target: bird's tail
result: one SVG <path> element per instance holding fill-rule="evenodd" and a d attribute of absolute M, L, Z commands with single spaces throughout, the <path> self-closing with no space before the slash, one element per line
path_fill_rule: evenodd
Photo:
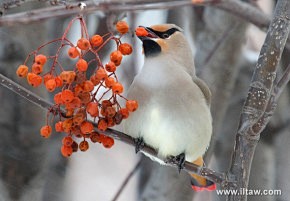
<path fill-rule="evenodd" d="M 191 174 L 191 181 L 192 189 L 197 192 L 206 190 L 208 191 L 212 191 L 216 189 L 216 184 L 213 182 L 203 177 L 196 174 Z M 198 159 L 193 162 L 195 164 L 199 166 L 203 166 L 203 159 L 204 158 L 200 157 Z"/>

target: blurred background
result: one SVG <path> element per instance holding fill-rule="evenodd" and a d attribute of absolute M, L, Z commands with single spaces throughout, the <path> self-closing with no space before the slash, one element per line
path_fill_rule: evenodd
<path fill-rule="evenodd" d="M 127 176 L 137 163 L 142 160 L 141 166 L 138 171 L 130 181 L 118 199 L 120 201 L 175 201 L 226 200 L 221 196 L 217 196 L 216 192 L 208 192 L 196 193 L 191 190 L 189 175 L 184 172 L 178 174 L 175 168 L 165 167 L 149 160 L 140 153 L 136 155 L 133 147 L 117 141 L 111 149 L 106 149 L 98 144 L 91 144 L 90 149 L 84 153 L 77 152 L 67 159 L 61 156 L 60 150 L 61 142 L 61 135 L 54 133 L 50 139 L 44 140 L 39 134 L 40 127 L 44 124 L 46 112 L 5 88 L 0 87 L 0 201 L 111 201 Z M 123 40 L 134 45 L 133 55 L 127 57 L 118 71 L 118 75 L 127 90 L 135 75 L 142 66 L 143 59 L 141 43 L 133 34 L 134 29 L 139 25 L 147 26 L 163 23 L 174 23 L 183 28 L 185 34 L 192 47 L 198 76 L 205 80 L 212 92 L 212 110 L 214 130 L 214 134 L 211 145 L 206 155 L 206 165 L 220 172 L 226 172 L 229 166 L 241 109 L 246 96 L 252 73 L 266 34 L 258 28 L 226 12 L 210 6 L 183 6 L 172 9 L 163 9 L 125 12 L 97 11 L 85 16 L 90 36 L 95 33 L 104 34 L 111 30 L 117 20 L 123 18 L 130 25 L 132 33 Z M 289 155 L 290 151 L 289 120 L 289 88 L 281 97 L 276 113 L 262 135 L 253 162 L 249 189 L 282 189 L 282 196 L 248 196 L 249 201 L 289 201 L 290 191 Z M 70 16 L 14 26 L 0 26 L 0 72 L 25 87 L 31 89 L 25 81 L 17 78 L 15 72 L 19 64 L 23 63 L 26 56 L 40 45 L 55 38 L 60 38 L 68 23 L 74 16 Z M 65 1 L 38 1 L 28 0 L 22 2 L 20 6 L 5 10 L 5 15 L 51 6 L 50 2 L 63 3 Z M 250 0 L 246 2 L 258 8 L 271 17 L 276 2 L 272 0 Z M 74 26 L 69 36 L 72 41 L 76 41 L 80 37 L 79 26 Z M 282 69 L 289 65 L 289 50 L 285 50 L 280 64 Z M 46 93 L 42 88 L 32 90 L 46 99 L 52 100 L 52 96 Z M 102 51 L 101 59 L 108 60 L 108 53 L 115 47 L 108 47 Z M 52 54 L 56 51 L 54 46 L 46 49 L 48 54 Z M 69 59 L 65 57 L 67 67 L 73 65 Z M 0 5 L 11 1 L 0 0 Z M 120 125 L 116 130 L 123 130 Z"/>

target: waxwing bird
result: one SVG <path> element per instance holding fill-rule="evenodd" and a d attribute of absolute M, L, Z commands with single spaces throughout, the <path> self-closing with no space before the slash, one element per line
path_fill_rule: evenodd
<path fill-rule="evenodd" d="M 144 28 L 148 33 L 144 36 L 138 36 L 142 42 L 145 59 L 143 68 L 135 78 L 128 92 L 128 98 L 133 99 L 138 101 L 139 107 L 137 111 L 132 113 L 131 117 L 124 122 L 124 132 L 135 138 L 139 139 L 136 146 L 137 151 L 143 142 L 158 150 L 158 156 L 165 160 L 173 160 L 178 161 L 180 170 L 186 160 L 201 166 L 203 165 L 203 161 L 202 157 L 209 145 L 212 133 L 212 119 L 210 109 L 211 94 L 209 89 L 205 83 L 195 75 L 195 69 L 193 55 L 188 42 L 178 26 L 171 24 L 162 24 Z M 200 176 L 192 174 L 192 186 L 194 190 L 213 190 L 216 188 L 214 183 Z"/>

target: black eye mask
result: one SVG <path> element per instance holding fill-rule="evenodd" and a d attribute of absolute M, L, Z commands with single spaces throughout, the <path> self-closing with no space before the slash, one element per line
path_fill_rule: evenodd
<path fill-rule="evenodd" d="M 152 29 L 153 28 L 147 27 L 145 28 L 152 32 L 156 34 L 159 38 L 165 39 L 169 37 L 174 33 L 177 31 L 181 31 L 176 28 L 172 28 L 166 31 L 162 32 L 157 31 Z"/>

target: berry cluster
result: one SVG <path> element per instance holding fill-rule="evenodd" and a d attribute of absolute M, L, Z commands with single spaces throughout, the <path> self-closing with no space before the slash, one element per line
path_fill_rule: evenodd
<path fill-rule="evenodd" d="M 100 133 L 108 128 L 121 123 L 122 120 L 128 118 L 130 113 L 135 111 L 138 107 L 137 101 L 133 100 L 127 100 L 122 94 L 124 89 L 122 84 L 119 82 L 115 72 L 120 65 L 124 56 L 131 54 L 133 50 L 130 44 L 121 42 L 122 36 L 128 32 L 129 27 L 125 21 L 119 21 L 115 26 L 120 36 L 115 36 L 111 33 L 89 37 L 84 18 L 80 16 L 73 19 L 69 24 L 62 37 L 49 42 L 41 46 L 27 57 L 24 63 L 18 67 L 16 74 L 22 78 L 26 77 L 29 84 L 34 87 L 39 87 L 43 82 L 48 92 L 54 92 L 59 88 L 59 92 L 54 95 L 54 99 L 55 105 L 48 112 L 46 125 L 40 129 L 40 135 L 47 139 L 52 133 L 51 123 L 56 117 L 60 118 L 54 126 L 56 132 L 63 132 L 67 134 L 62 141 L 61 152 L 63 156 L 67 157 L 78 150 L 85 151 L 89 148 L 88 138 L 93 143 L 100 142 L 107 148 L 113 147 L 114 139 L 105 135 Z M 67 37 L 67 34 L 75 20 L 80 22 L 82 35 L 75 46 Z M 116 50 L 110 53 L 110 60 L 104 66 L 99 56 L 99 51 L 110 41 L 116 42 Z M 70 58 L 76 60 L 74 68 L 66 71 L 61 64 L 60 55 L 64 47 L 68 47 L 67 54 Z M 42 48 L 53 43 L 61 43 L 54 56 L 46 56 L 39 53 Z M 89 66 L 94 66 L 94 74 L 88 75 L 87 71 Z M 122 107 L 119 102 L 119 98 L 125 99 L 126 105 Z M 27 64 L 31 57 L 34 59 L 30 69 Z M 90 59 L 89 61 L 85 58 L 87 54 L 92 54 L 94 59 Z M 52 61 L 47 70 L 49 71 L 45 71 L 45 66 L 50 59 Z M 81 138 L 82 140 L 79 144 L 74 138 Z M 97 126 L 97 132 L 94 128 L 93 122 L 95 122 Z M 90 116 L 94 121 L 92 122 L 88 120 Z M 105 99 L 105 94 L 110 97 Z M 102 88 L 106 92 L 101 92 Z M 51 120 L 48 119 L 52 116 Z"/>

